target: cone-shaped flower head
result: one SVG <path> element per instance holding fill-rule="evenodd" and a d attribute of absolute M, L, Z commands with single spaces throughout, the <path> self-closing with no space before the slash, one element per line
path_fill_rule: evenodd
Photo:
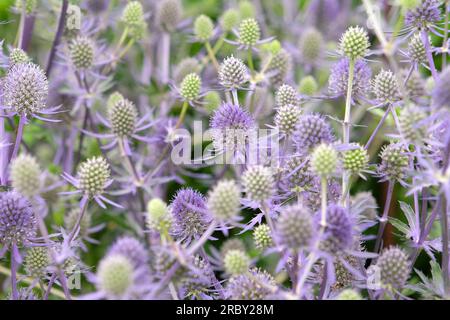
<path fill-rule="evenodd" d="M 352 26 L 343 34 L 340 40 L 339 48 L 342 54 L 352 60 L 356 60 L 365 57 L 367 53 L 370 46 L 369 38 L 367 32 L 362 28 L 358 26 Z"/>
<path fill-rule="evenodd" d="M 211 218 L 207 212 L 206 200 L 202 194 L 192 189 L 187 188 L 179 190 L 171 203 L 170 207 L 173 217 L 173 225 L 175 230 L 175 234 L 182 240 L 195 238 L 201 236 L 208 226 L 211 220 Z"/>
<path fill-rule="evenodd" d="M 220 24 L 222 28 L 225 32 L 229 32 L 230 31 L 238 25 L 240 17 L 239 18 L 239 13 L 236 9 L 230 8 L 223 13 L 220 18 Z"/>
<path fill-rule="evenodd" d="M 408 260 L 408 255 L 401 249 L 397 247 L 392 247 L 383 251 L 381 255 L 378 259 L 376 266 L 378 269 L 380 277 L 381 283 L 389 288 L 398 289 L 402 289 L 410 275 L 410 264 Z"/>
<path fill-rule="evenodd" d="M 201 70 L 201 66 L 198 60 L 194 58 L 189 57 L 181 60 L 175 67 L 173 72 L 175 83 L 180 84 L 186 76 L 192 73 L 198 74 Z"/>
<path fill-rule="evenodd" d="M 292 105 L 297 106 L 299 103 L 299 99 L 296 91 L 292 86 L 285 84 L 281 85 L 276 92 L 275 98 L 277 107 L 278 106 Z"/>
<path fill-rule="evenodd" d="M 258 249 L 263 250 L 265 249 L 273 246 L 273 243 L 272 232 L 270 228 L 267 224 L 259 224 L 253 231 L 253 238 L 255 245 Z"/>
<path fill-rule="evenodd" d="M 26 255 L 24 260 L 24 264 L 27 275 L 36 278 L 40 278 L 46 275 L 47 269 L 50 263 L 49 249 L 46 247 L 32 247 L 27 250 Z"/>
<path fill-rule="evenodd" d="M 243 62 L 239 59 L 231 55 L 225 59 L 223 61 L 220 65 L 218 75 L 220 84 L 228 89 L 235 89 L 241 87 L 248 79 L 248 72 L 247 68 Z"/>
<path fill-rule="evenodd" d="M 12 108 L 16 112 L 21 115 L 27 115 L 39 112 L 45 108 L 48 95 L 48 82 L 44 72 L 40 67 L 30 62 L 12 65 L 2 82 L 3 86 L 4 102 L 7 106 Z"/>
<path fill-rule="evenodd" d="M 405 149 L 399 144 L 391 143 L 390 145 L 384 146 L 380 154 L 381 162 L 377 169 L 378 174 L 382 177 L 383 180 L 395 180 L 402 181 L 406 176 L 405 171 L 408 169 L 409 159 Z"/>
<path fill-rule="evenodd" d="M 110 177 L 110 170 L 109 165 L 106 160 L 102 157 L 94 157 L 88 159 L 84 162 L 80 164 L 78 171 L 79 190 L 81 190 L 90 196 L 96 196 L 102 194 L 107 183 Z"/>
<path fill-rule="evenodd" d="M 218 182 L 216 186 L 212 189 L 208 195 L 207 206 L 213 217 L 220 221 L 225 220 L 231 219 L 235 217 L 239 214 L 240 208 L 240 203 L 241 191 L 239 187 L 234 180 L 223 180 Z"/>
<path fill-rule="evenodd" d="M 409 105 L 401 110 L 399 117 L 400 130 L 403 137 L 406 141 L 413 143 L 421 143 L 426 136 L 427 132 L 426 128 L 421 122 L 427 117 L 427 113 L 421 108 L 413 105 Z"/>
<path fill-rule="evenodd" d="M 182 6 L 180 0 L 163 0 L 158 2 L 158 6 L 156 12 L 156 21 L 159 26 L 164 30 L 168 32 L 173 32 L 176 28 L 180 21 L 182 16 Z"/>
<path fill-rule="evenodd" d="M 226 287 L 226 295 L 229 299 L 234 300 L 248 300 L 250 301 L 267 299 L 270 294 L 272 294 L 272 290 L 269 288 L 277 286 L 275 280 L 270 274 L 265 271 L 260 270 L 256 268 L 253 268 L 247 273 L 232 277 L 229 281 Z"/>
<path fill-rule="evenodd" d="M 214 27 L 214 25 L 212 21 L 211 18 L 205 15 L 201 15 L 196 18 L 196 19 L 194 23 L 194 33 L 196 38 L 201 42 L 208 42 L 213 35 Z"/>
<path fill-rule="evenodd" d="M 276 219 L 276 237 L 280 245 L 295 251 L 299 250 L 310 245 L 314 232 L 312 219 L 312 215 L 306 207 L 299 205 L 283 206 L 277 221 Z"/>
<path fill-rule="evenodd" d="M 261 35 L 261 33 L 260 28 L 258 23 L 255 19 L 251 18 L 249 18 L 244 20 L 240 23 L 238 31 L 239 35 L 239 40 L 238 40 L 240 44 L 246 47 L 251 47 L 255 46 L 260 39 Z"/>
<path fill-rule="evenodd" d="M 210 113 L 214 112 L 219 107 L 221 103 L 221 99 L 220 94 L 216 91 L 209 91 L 204 97 L 204 106 L 206 110 Z"/>
<path fill-rule="evenodd" d="M 237 275 L 242 274 L 248 271 L 250 264 L 250 259 L 247 254 L 243 251 L 237 250 L 229 250 L 224 257 L 224 267 L 226 272 L 231 275 Z"/>
<path fill-rule="evenodd" d="M 140 24 L 144 21 L 144 12 L 142 4 L 138 1 L 131 1 L 129 2 L 128 2 L 124 9 L 122 13 L 122 20 L 125 24 L 126 26 L 130 28 Z"/>
<path fill-rule="evenodd" d="M 124 296 L 133 284 L 133 272 L 134 272 L 132 263 L 124 255 L 108 255 L 102 259 L 98 267 L 97 276 L 98 286 L 105 294 L 109 299 L 120 298 Z"/>
<path fill-rule="evenodd" d="M 108 255 L 121 255 L 125 257 L 133 264 L 134 268 L 138 268 L 146 265 L 148 261 L 148 256 L 147 251 L 143 245 L 140 241 L 133 237 L 125 236 L 118 239 L 111 247 L 108 252 Z"/>
<path fill-rule="evenodd" d="M 270 168 L 259 165 L 255 165 L 248 168 L 244 173 L 242 177 L 242 183 L 244 187 L 247 198 L 253 201 L 257 201 L 258 202 L 268 200 L 272 196 L 274 187 L 274 181 L 273 174 Z"/>
<path fill-rule="evenodd" d="M 317 146 L 322 143 L 332 143 L 333 137 L 329 123 L 326 121 L 324 117 L 318 114 L 307 114 L 302 116 L 301 116 L 297 125 L 294 135 L 294 142 L 296 143 L 297 149 L 301 152 L 308 152 Z"/>
<path fill-rule="evenodd" d="M 162 233 L 166 232 L 171 229 L 172 221 L 172 217 L 169 212 L 167 204 L 159 198 L 154 198 L 148 202 L 147 207 L 146 221 L 149 228 L 158 232 Z"/>
<path fill-rule="evenodd" d="M 313 96 L 317 91 L 318 89 L 318 85 L 316 79 L 312 76 L 307 76 L 303 78 L 302 78 L 299 84 L 299 89 L 298 89 L 301 94 L 309 96 Z"/>
<path fill-rule="evenodd" d="M 441 13 L 440 9 L 441 1 L 437 0 L 422 0 L 414 9 L 408 10 L 405 16 L 405 24 L 407 27 L 411 27 L 415 28 L 419 30 L 428 29 L 433 25 L 437 23 L 441 18 Z"/>
<path fill-rule="evenodd" d="M 427 59 L 425 47 L 422 40 L 421 36 L 419 33 L 415 33 L 410 39 L 408 43 L 408 54 L 412 61 L 413 61 L 417 63 L 422 63 L 426 61 Z"/>
<path fill-rule="evenodd" d="M 200 78 L 197 74 L 193 73 L 189 73 L 191 74 L 186 75 L 180 85 L 180 92 L 181 96 L 184 101 L 193 101 L 197 99 L 199 97 L 202 84 L 202 82 Z"/>
<path fill-rule="evenodd" d="M 246 253 L 246 249 L 245 245 L 241 239 L 237 238 L 229 238 L 225 240 L 220 249 L 220 255 L 223 259 L 225 257 L 227 253 L 231 250 L 238 250 Z"/>
<path fill-rule="evenodd" d="M 321 250 L 334 254 L 350 248 L 354 244 L 353 229 L 353 223 L 346 209 L 333 203 L 328 205 L 326 213 L 326 220 L 325 233 L 320 245 Z M 319 224 L 320 212 L 316 216 L 316 223 Z"/>
<path fill-rule="evenodd" d="M 28 55 L 25 51 L 19 48 L 15 48 L 11 50 L 9 56 L 9 60 L 10 66 L 17 64 L 30 62 L 31 60 Z"/>
<path fill-rule="evenodd" d="M 313 65 L 313 64 L 317 63 L 323 54 L 324 48 L 324 41 L 323 36 L 320 31 L 312 27 L 305 30 L 300 39 L 299 44 L 299 48 L 303 62 L 307 64 Z"/>
<path fill-rule="evenodd" d="M 108 117 L 113 131 L 117 136 L 122 137 L 126 137 L 131 135 L 134 133 L 137 119 L 137 111 L 134 103 L 127 99 L 123 98 L 124 99 L 119 99 L 108 108 Z"/>
<path fill-rule="evenodd" d="M 75 68 L 79 70 L 89 69 L 93 64 L 95 52 L 94 51 L 94 45 L 93 41 L 89 38 L 84 36 L 78 36 L 77 38 L 73 39 L 69 45 L 69 54 L 72 62 Z"/>
<path fill-rule="evenodd" d="M 11 247 L 14 243 L 20 246 L 33 238 L 36 234 L 36 220 L 31 203 L 21 195 L 13 191 L 11 192 L 4 192 L 0 193 L 0 243 L 7 247 Z"/>
<path fill-rule="evenodd" d="M 267 70 L 267 74 L 271 74 L 270 81 L 274 87 L 280 86 L 285 82 L 287 74 L 290 69 L 292 58 L 290 54 L 286 50 L 282 49 L 278 53 L 274 55 L 271 61 Z"/>
<path fill-rule="evenodd" d="M 400 99 L 400 95 L 398 82 L 396 77 L 391 71 L 381 70 L 376 76 L 372 84 L 372 90 L 375 95 L 377 100 L 381 103 L 385 103 L 394 102 Z"/>
<path fill-rule="evenodd" d="M 30 155 L 25 154 L 21 154 L 16 158 L 12 161 L 10 170 L 11 170 L 10 176 L 13 188 L 21 194 L 27 197 L 32 197 L 40 193 L 41 185 L 41 178 L 40 180 L 41 170 L 39 165 L 34 157 Z"/>
<path fill-rule="evenodd" d="M 334 147 L 327 144 L 321 144 L 315 148 L 311 156 L 311 168 L 313 172 L 323 177 L 327 177 L 331 175 L 336 171 L 338 163 L 338 155 Z"/>
<path fill-rule="evenodd" d="M 343 157 L 343 165 L 344 169 L 352 173 L 357 174 L 366 169 L 368 165 L 369 157 L 366 149 L 359 145 L 355 145 L 355 149 L 348 150 L 344 152 Z"/>
<path fill-rule="evenodd" d="M 275 124 L 280 131 L 281 132 L 287 135 L 291 135 L 295 130 L 298 123 L 301 115 L 301 111 L 299 107 L 295 105 L 282 105 L 277 108 L 277 112 L 274 120 Z"/>

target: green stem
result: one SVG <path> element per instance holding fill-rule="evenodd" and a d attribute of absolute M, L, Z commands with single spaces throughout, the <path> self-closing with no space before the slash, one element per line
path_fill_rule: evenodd
<path fill-rule="evenodd" d="M 209 58 L 213 63 L 216 69 L 218 70 L 219 68 L 219 64 L 215 56 L 215 54 L 209 42 L 205 42 L 205 47 L 207 51 Z"/>
<path fill-rule="evenodd" d="M 247 58 L 249 67 L 253 74 L 254 70 L 254 65 L 253 63 L 252 52 L 250 48 L 247 52 Z"/>

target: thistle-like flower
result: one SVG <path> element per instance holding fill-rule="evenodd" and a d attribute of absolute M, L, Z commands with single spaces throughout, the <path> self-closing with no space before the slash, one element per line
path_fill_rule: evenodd
<path fill-rule="evenodd" d="M 229 32 L 230 31 L 238 25 L 240 17 L 239 18 L 239 13 L 236 9 L 230 8 L 223 13 L 220 18 L 220 24 L 222 28 L 225 32 Z"/>
<path fill-rule="evenodd" d="M 368 166 L 369 157 L 366 149 L 361 146 L 356 144 L 354 149 L 348 150 L 344 152 L 343 157 L 343 168 L 348 171 L 354 174 L 359 174 L 366 170 Z"/>
<path fill-rule="evenodd" d="M 376 76 L 373 81 L 372 86 L 372 90 L 375 95 L 378 102 L 383 104 L 396 102 L 400 99 L 400 95 L 398 82 L 396 77 L 391 71 L 381 70 Z"/>
<path fill-rule="evenodd" d="M 272 232 L 270 228 L 267 224 L 259 224 L 253 231 L 253 238 L 255 245 L 258 249 L 263 250 L 265 249 L 273 246 L 273 241 Z"/>
<path fill-rule="evenodd" d="M 427 30 L 431 28 L 441 19 L 441 15 L 440 6 L 441 4 L 439 0 L 424 0 L 418 5 L 412 9 L 407 11 L 405 15 L 405 24 L 407 27 L 414 28 L 418 30 Z"/>
<path fill-rule="evenodd" d="M 340 40 L 339 49 L 342 55 L 343 55 L 351 60 L 355 61 L 366 56 L 370 45 L 369 39 L 367 33 L 363 28 L 358 26 L 354 27 L 350 27 L 342 36 Z"/>
<path fill-rule="evenodd" d="M 378 167 L 377 170 L 378 175 L 381 177 L 382 181 L 391 180 L 396 180 L 404 184 L 404 180 L 407 176 L 406 171 L 408 167 L 409 162 L 409 158 L 407 154 L 405 149 L 400 145 L 395 143 L 390 143 L 388 146 L 384 146 L 380 154 L 381 162 Z"/>
<path fill-rule="evenodd" d="M 34 278 L 40 278 L 44 277 L 48 271 L 48 268 L 50 264 L 50 260 L 49 249 L 46 247 L 32 247 L 27 250 L 25 257 L 24 262 L 25 269 L 28 275 Z"/>
<path fill-rule="evenodd" d="M 172 217 L 169 212 L 167 204 L 159 198 L 154 198 L 148 202 L 147 207 L 146 222 L 150 230 L 154 230 L 158 232 L 163 233 L 167 232 L 171 229 L 172 223 Z"/>
<path fill-rule="evenodd" d="M 313 66 L 317 65 L 321 58 L 323 54 L 324 48 L 324 41 L 322 33 L 313 27 L 312 27 L 305 30 L 302 35 L 299 42 L 299 48 L 301 56 L 302 61 L 308 65 Z"/>
<path fill-rule="evenodd" d="M 241 191 L 239 187 L 234 180 L 223 180 L 218 182 L 216 186 L 212 189 L 208 195 L 207 206 L 208 209 L 211 213 L 214 218 L 220 221 L 224 221 L 236 218 L 239 213 L 240 207 L 240 203 Z"/>
<path fill-rule="evenodd" d="M 331 175 L 336 171 L 338 163 L 338 156 L 337 152 L 334 147 L 326 144 L 321 144 L 315 148 L 311 156 L 311 167 L 312 171 L 322 177 L 327 177 Z"/>
<path fill-rule="evenodd" d="M 298 95 L 296 91 L 292 86 L 286 84 L 282 84 L 278 89 L 275 96 L 276 104 L 279 107 L 287 105 L 298 106 L 300 102 L 299 99 Z"/>
<path fill-rule="evenodd" d="M 270 199 L 273 194 L 274 185 L 274 181 L 273 174 L 270 168 L 259 165 L 255 165 L 248 168 L 244 173 L 242 177 L 242 184 L 244 188 L 247 198 L 252 201 L 258 202 L 262 202 Z"/>
<path fill-rule="evenodd" d="M 108 252 L 108 255 L 121 255 L 127 258 L 132 264 L 135 269 L 146 266 L 148 261 L 148 253 L 146 249 L 140 241 L 133 237 L 125 236 L 118 239 L 111 247 Z"/>
<path fill-rule="evenodd" d="M 182 14 L 182 6 L 180 0 L 164 0 L 158 2 L 156 13 L 156 23 L 164 30 L 169 33 L 174 32 L 180 22 Z"/>
<path fill-rule="evenodd" d="M 202 194 L 192 189 L 186 188 L 188 189 L 182 189 L 178 191 L 170 205 L 170 210 L 173 217 L 173 227 L 175 236 L 180 240 L 189 242 L 194 239 L 201 236 L 210 224 L 212 218 L 207 210 L 206 200 Z"/>
<path fill-rule="evenodd" d="M 189 57 L 181 60 L 175 67 L 173 73 L 174 82 L 178 85 L 181 84 L 181 83 L 186 76 L 192 73 L 198 74 L 201 70 L 201 66 L 198 60 L 194 58 Z"/>
<path fill-rule="evenodd" d="M 0 193 L 0 243 L 4 246 L 3 251 L 12 248 L 16 248 L 31 243 L 36 234 L 36 230 L 37 224 L 35 215 L 31 203 L 21 195 L 13 191 L 14 192 L 4 192 Z"/>
<path fill-rule="evenodd" d="M 31 60 L 27 53 L 23 50 L 19 48 L 14 48 L 10 51 L 9 56 L 9 65 L 12 66 L 16 64 L 25 63 L 30 62 Z"/>
<path fill-rule="evenodd" d="M 302 78 L 299 84 L 299 90 L 298 88 L 299 93 L 308 96 L 312 96 L 316 93 L 318 89 L 318 85 L 316 80 L 314 77 L 310 76 L 305 76 L 307 77 Z"/>
<path fill-rule="evenodd" d="M 392 247 L 383 251 L 377 262 L 376 267 L 378 267 L 381 281 L 384 286 L 391 289 L 402 289 L 409 277 L 410 273 L 410 264 L 408 260 L 408 255 L 401 249 L 397 247 Z"/>
<path fill-rule="evenodd" d="M 10 169 L 11 171 L 11 180 L 13 188 L 18 192 L 23 195 L 30 198 L 39 194 L 41 190 L 41 178 L 40 180 L 41 170 L 34 156 L 22 154 L 16 158 L 12 161 Z"/>
<path fill-rule="evenodd" d="M 302 191 L 310 189 L 314 184 L 314 176 L 310 170 L 309 166 L 309 160 L 307 157 L 295 156 L 287 160 L 283 168 L 283 177 L 282 175 L 284 185 L 288 191 Z"/>
<path fill-rule="evenodd" d="M 213 35 L 214 27 L 214 25 L 212 21 L 211 18 L 205 15 L 201 15 L 196 18 L 196 19 L 194 23 L 194 34 L 196 39 L 201 42 L 208 42 Z"/>
<path fill-rule="evenodd" d="M 250 259 L 247 254 L 243 251 L 237 250 L 229 250 L 224 257 L 224 267 L 226 272 L 231 275 L 236 275 L 243 274 L 248 271 L 250 264 Z"/>
<path fill-rule="evenodd" d="M 201 90 L 202 82 L 200 78 L 197 74 L 193 73 L 191 73 L 184 77 L 184 78 L 180 85 L 180 92 L 181 98 L 185 101 L 192 102 L 198 99 Z"/>
<path fill-rule="evenodd" d="M 256 300 L 263 300 L 269 297 L 273 292 L 276 288 L 276 283 L 274 278 L 270 274 L 265 271 L 260 270 L 256 268 L 253 268 L 247 273 L 232 277 L 229 281 L 226 287 L 226 295 L 229 299 L 234 300 L 247 300 L 251 301 Z"/>
<path fill-rule="evenodd" d="M 282 208 L 280 215 L 276 221 L 276 230 L 275 239 L 278 244 L 293 251 L 297 251 L 310 245 L 314 234 L 314 228 L 312 219 L 312 215 L 307 208 L 300 205 L 294 205 L 292 206 L 286 206 Z"/>
<path fill-rule="evenodd" d="M 242 21 L 239 26 L 239 43 L 243 46 L 249 48 L 253 47 L 257 44 L 260 39 L 261 35 L 260 28 L 258 23 L 255 19 L 251 18 L 249 18 Z"/>
<path fill-rule="evenodd" d="M 336 63 L 332 68 L 328 84 L 329 91 L 333 96 L 337 97 L 341 96 L 345 96 L 347 92 L 349 71 L 349 59 L 345 58 Z M 362 60 L 358 60 L 355 62 L 354 73 L 354 79 L 352 87 L 352 99 L 355 100 L 360 99 L 366 97 L 369 91 L 370 87 L 370 81 L 372 73 L 370 68 L 366 62 Z"/>
<path fill-rule="evenodd" d="M 418 144 L 423 143 L 423 142 L 427 135 L 427 130 L 423 123 L 422 123 L 427 116 L 427 113 L 421 108 L 413 105 L 409 105 L 401 110 L 399 117 L 400 130 L 402 135 L 405 140 L 411 143 Z"/>
<path fill-rule="evenodd" d="M 84 36 L 78 36 L 77 38 L 73 39 L 69 45 L 69 53 L 72 63 L 76 70 L 85 70 L 91 68 L 93 64 L 95 53 L 94 45 L 93 41 L 89 38 Z"/>
<path fill-rule="evenodd" d="M 282 134 L 284 134 L 289 137 L 295 130 L 299 121 L 301 115 L 301 111 L 299 107 L 295 105 L 290 105 L 286 104 L 281 106 L 277 108 L 277 112 L 274 121 L 276 126 Z"/>
<path fill-rule="evenodd" d="M 270 62 L 269 66 L 267 70 L 267 75 L 271 77 L 269 79 L 271 84 L 275 87 L 279 87 L 284 83 L 286 79 L 291 66 L 292 60 L 291 54 L 282 48 L 278 53 L 274 55 Z"/>
<path fill-rule="evenodd" d="M 112 299 L 125 298 L 133 284 L 134 280 L 134 272 L 132 263 L 123 255 L 109 255 L 101 260 L 97 273 L 97 283 L 98 289 L 102 291 L 108 299 Z"/>
<path fill-rule="evenodd" d="M 331 128 L 329 124 L 324 117 L 319 114 L 307 114 L 300 117 L 296 129 L 294 133 L 293 139 L 296 145 L 298 152 L 303 153 L 308 153 L 317 146 L 322 143 L 330 143 L 334 140 L 332 133 Z"/>
<path fill-rule="evenodd" d="M 227 89 L 230 90 L 241 88 L 244 83 L 248 80 L 248 70 L 244 63 L 239 59 L 232 56 L 228 56 L 220 65 L 218 75 L 220 84 Z"/>

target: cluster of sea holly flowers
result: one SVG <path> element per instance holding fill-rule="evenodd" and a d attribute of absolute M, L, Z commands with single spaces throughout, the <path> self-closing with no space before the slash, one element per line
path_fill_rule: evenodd
<path fill-rule="evenodd" d="M 450 201 L 450 77 L 449 56 L 450 2 L 445 0 L 403 1 L 307 1 L 300 6 L 297 1 L 210 1 L 204 6 L 188 0 L 132 1 L 78 1 L 18 0 L 3 14 L 12 17 L 0 28 L 0 274 L 1 299 L 157 299 L 192 300 L 240 299 L 249 300 L 278 299 L 309 300 L 450 299 L 449 223 Z"/>

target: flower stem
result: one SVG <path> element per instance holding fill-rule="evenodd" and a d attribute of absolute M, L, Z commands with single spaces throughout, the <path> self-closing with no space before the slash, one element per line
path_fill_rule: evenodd
<path fill-rule="evenodd" d="M 161 80 L 163 84 L 167 84 L 169 82 L 169 78 L 170 56 L 170 34 L 166 32 L 163 32 L 161 41 L 162 41 L 161 68 Z"/>
<path fill-rule="evenodd" d="M 389 104 L 385 112 L 377 125 L 377 126 L 373 132 L 372 133 L 364 148 L 367 150 L 372 142 L 383 125 L 388 116 L 391 111 L 392 104 Z"/>
<path fill-rule="evenodd" d="M 445 195 L 441 195 L 442 199 L 441 212 L 441 221 L 442 243 L 442 269 L 444 284 L 444 290 L 446 295 L 448 295 L 450 291 L 449 267 L 449 234 L 448 229 L 449 225 L 448 224 L 447 207 L 447 203 Z"/>
<path fill-rule="evenodd" d="M 247 57 L 248 65 L 250 69 L 252 72 L 253 73 L 255 69 L 254 68 L 252 53 L 252 50 L 250 49 L 248 49 L 247 53 Z"/>
<path fill-rule="evenodd" d="M 354 75 L 355 62 L 352 58 L 349 61 L 349 71 L 347 87 L 347 92 L 345 109 L 345 113 L 343 125 L 343 140 L 344 144 L 349 144 L 350 140 L 350 135 L 351 113 L 351 103 L 352 91 Z M 348 190 L 342 197 L 341 201 L 345 204 L 349 204 L 350 187 L 349 184 L 349 175 L 344 173 L 342 180 L 342 190 Z"/>
<path fill-rule="evenodd" d="M 388 221 L 388 215 L 392 199 L 395 183 L 394 181 L 390 180 L 389 179 L 388 185 L 388 189 L 382 217 L 380 220 L 380 224 L 373 252 L 376 253 L 380 252 L 381 244 L 385 228 Z"/>
<path fill-rule="evenodd" d="M 56 52 L 56 50 L 60 42 L 64 29 L 69 1 L 67 0 L 63 0 L 62 5 L 58 26 L 52 46 L 48 60 L 47 65 L 46 72 L 48 79 L 50 76 Z"/>
<path fill-rule="evenodd" d="M 89 200 L 88 196 L 84 195 L 81 200 L 80 203 L 80 212 L 77 219 L 76 223 L 73 228 L 68 237 L 68 242 L 69 246 L 70 244 L 75 237 L 76 235 L 79 231 L 81 222 L 83 218 L 87 208 L 89 201 Z"/>
<path fill-rule="evenodd" d="M 125 160 L 125 164 L 128 166 L 128 170 L 130 170 L 133 176 L 134 182 L 136 186 L 141 186 L 141 179 L 134 164 L 131 160 L 129 155 L 126 153 L 123 138 L 118 138 L 118 144 L 121 157 Z"/>
<path fill-rule="evenodd" d="M 217 224 L 214 220 L 203 234 L 192 246 L 188 248 L 186 252 L 188 256 L 191 256 L 197 252 L 204 244 L 213 233 L 214 232 L 217 225 Z"/>
<path fill-rule="evenodd" d="M 17 129 L 15 142 L 12 153 L 10 158 L 10 162 L 11 161 L 17 156 L 22 139 L 23 135 L 24 128 L 26 121 L 26 116 L 22 115 L 21 115 L 19 119 L 19 123 Z"/>
<path fill-rule="evenodd" d="M 425 49 L 431 73 L 434 80 L 437 81 L 438 77 L 438 74 L 435 65 L 431 49 L 431 45 L 429 40 L 428 33 L 425 29 L 421 33 L 422 42 L 423 42 Z"/>
<path fill-rule="evenodd" d="M 217 70 L 219 69 L 219 64 L 215 56 L 215 54 L 209 42 L 205 42 L 205 47 L 207 51 L 209 58 L 212 62 Z"/>
<path fill-rule="evenodd" d="M 233 102 L 235 105 L 239 105 L 239 101 L 237 91 L 238 90 L 234 89 L 232 91 Z"/>
<path fill-rule="evenodd" d="M 180 113 L 180 116 L 176 124 L 175 129 L 178 129 L 180 127 L 184 120 L 189 105 L 187 101 L 184 101 L 182 107 L 182 109 Z"/>
<path fill-rule="evenodd" d="M 11 253 L 11 281 L 12 299 L 14 300 L 18 300 L 17 277 L 18 263 L 16 259 L 16 255 L 14 251 L 18 251 L 16 244 L 14 242 L 13 247 Z"/>

